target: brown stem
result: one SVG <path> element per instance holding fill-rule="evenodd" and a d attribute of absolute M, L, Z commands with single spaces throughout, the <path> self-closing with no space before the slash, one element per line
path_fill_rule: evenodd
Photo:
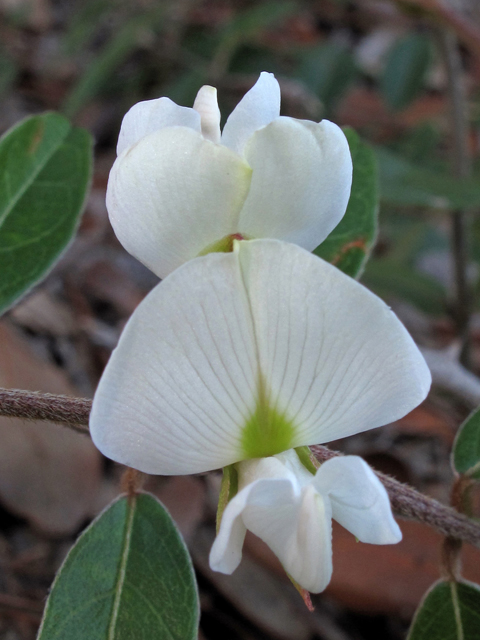
<path fill-rule="evenodd" d="M 397 515 L 427 524 L 444 535 L 457 538 L 480 548 L 480 524 L 433 499 L 428 497 L 382 473 L 376 472 L 389 494 L 393 508 Z M 0 415 L 30 420 L 47 420 L 63 424 L 88 434 L 88 420 L 92 400 L 17 390 L 0 389 Z M 309 447 L 317 458 L 323 461 L 342 454 L 333 451 L 321 445 Z"/>
<path fill-rule="evenodd" d="M 88 433 L 88 421 L 92 403 L 90 399 L 19 390 L 0 388 L 0 415 L 21 418 L 29 420 L 46 420 L 64 424 L 80 432 Z"/>
<path fill-rule="evenodd" d="M 447 580 L 454 581 L 458 581 L 461 577 L 461 558 L 462 540 L 457 537 L 446 536 L 443 542 L 441 553 L 441 566 L 443 575 Z M 460 513 L 470 513 L 469 495 L 470 489 L 473 483 L 472 479 L 461 474 L 456 476 L 451 490 L 450 503 L 454 509 Z"/>
<path fill-rule="evenodd" d="M 121 488 L 122 492 L 127 494 L 128 498 L 133 498 L 140 491 L 144 481 L 145 477 L 143 473 L 133 468 L 127 467 L 124 472 L 121 479 Z"/>

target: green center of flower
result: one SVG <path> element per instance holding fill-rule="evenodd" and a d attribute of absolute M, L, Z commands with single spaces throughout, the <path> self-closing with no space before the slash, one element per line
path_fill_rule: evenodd
<path fill-rule="evenodd" d="M 239 233 L 234 233 L 226 236 L 208 246 L 199 253 L 197 257 L 203 256 L 212 253 L 217 252 L 228 253 L 233 251 L 234 240 L 235 241 L 247 240 L 252 239 L 243 235 Z"/>
<path fill-rule="evenodd" d="M 259 392 L 256 407 L 243 429 L 242 438 L 242 446 L 245 458 L 258 458 L 272 456 L 292 448 L 296 429 L 292 421 L 270 404 L 262 378 L 258 384 Z"/>

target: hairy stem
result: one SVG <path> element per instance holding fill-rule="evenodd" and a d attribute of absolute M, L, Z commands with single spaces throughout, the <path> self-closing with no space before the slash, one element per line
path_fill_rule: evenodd
<path fill-rule="evenodd" d="M 0 416 L 15 417 L 31 420 L 46 420 L 63 424 L 75 430 L 88 434 L 88 421 L 92 403 L 89 399 L 20 390 L 0 388 Z"/>
<path fill-rule="evenodd" d="M 389 494 L 393 509 L 397 515 L 429 525 L 444 535 L 457 538 L 480 548 L 480 524 L 408 486 L 380 472 L 376 472 Z M 46 420 L 58 423 L 88 434 L 88 420 L 91 407 L 91 399 L 78 398 L 18 390 L 0 389 L 0 415 L 30 420 Z M 333 451 L 321 445 L 309 447 L 319 461 L 323 461 L 342 454 Z"/>

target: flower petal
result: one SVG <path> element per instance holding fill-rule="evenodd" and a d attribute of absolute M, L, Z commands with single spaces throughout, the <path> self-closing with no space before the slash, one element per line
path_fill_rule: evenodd
<path fill-rule="evenodd" d="M 272 73 L 262 72 L 256 84 L 247 92 L 227 119 L 222 136 L 222 144 L 241 155 L 248 139 L 255 131 L 267 125 L 280 115 L 280 86 Z"/>
<path fill-rule="evenodd" d="M 326 502 L 310 485 L 301 492 L 293 481 L 285 478 L 273 479 L 268 478 L 258 480 L 249 485 L 237 494 L 228 504 L 223 514 L 219 534 L 213 545 L 210 556 L 210 565 L 212 569 L 226 573 L 232 573 L 241 560 L 241 548 L 246 527 L 265 542 L 278 557 L 288 574 L 305 589 L 314 593 L 322 591 L 330 582 L 332 571 L 331 530 L 331 514 L 328 499 Z"/>
<path fill-rule="evenodd" d="M 134 312 L 127 325 L 101 379 L 95 395 L 90 421 L 91 438 L 102 453 L 114 460 L 148 473 L 168 475 L 198 473 L 225 466 L 243 458 L 243 450 L 241 442 L 242 427 L 255 407 L 258 375 L 252 324 L 240 277 L 237 261 L 232 254 L 217 253 L 193 260 L 178 269 L 151 291 Z"/>
<path fill-rule="evenodd" d="M 132 106 L 123 119 L 117 145 L 117 155 L 120 155 L 123 151 L 137 142 L 143 137 L 165 127 L 178 126 L 188 127 L 200 132 L 201 128 L 200 121 L 200 114 L 192 108 L 183 107 L 178 105 L 168 98 L 161 98 L 139 102 Z"/>
<path fill-rule="evenodd" d="M 431 377 L 423 358 L 400 322 L 382 301 L 334 267 L 294 245 L 272 240 L 237 242 L 234 253 L 208 255 L 186 263 L 150 293 L 133 314 L 108 365 L 96 393 L 91 419 L 92 437 L 101 451 L 111 458 L 150 473 L 170 474 L 203 472 L 249 458 L 270 456 L 292 447 L 328 441 L 390 422 L 404 415 L 426 397 Z"/>
<path fill-rule="evenodd" d="M 331 459 L 322 464 L 313 481 L 313 486 L 323 495 L 328 495 L 331 501 L 333 518 L 357 537 L 360 541 L 373 544 L 393 544 L 399 542 L 402 538 L 402 533 L 392 514 L 389 498 L 385 488 L 367 463 L 357 456 L 346 456 Z"/>
<path fill-rule="evenodd" d="M 293 486 L 298 488 L 294 475 L 287 470 L 276 458 L 271 457 L 261 459 L 251 460 L 240 463 L 239 491 L 236 495 L 228 504 L 223 512 L 220 529 L 210 552 L 210 565 L 213 570 L 230 575 L 240 564 L 246 528 L 242 518 L 242 514 L 248 503 L 253 491 L 253 497 L 263 496 L 266 504 L 282 506 L 285 500 L 285 495 L 290 495 Z M 265 484 L 265 479 L 269 479 L 269 483 Z M 280 483 L 275 480 L 282 479 Z"/>
<path fill-rule="evenodd" d="M 238 252 L 245 287 L 253 319 L 260 366 L 270 404 L 294 426 L 293 447 L 330 441 L 392 422 L 403 416 L 419 404 L 427 395 L 431 381 L 429 369 L 409 334 L 392 311 L 375 295 L 336 268 L 297 246 L 273 240 L 240 242 Z"/>
<path fill-rule="evenodd" d="M 276 238 L 297 244 L 311 251 L 317 247 L 339 223 L 345 212 L 350 194 L 352 175 L 352 162 L 347 140 L 341 129 L 331 122 L 324 120 L 318 124 L 312 122 L 281 117 L 251 136 L 245 150 L 245 157 L 253 171 L 250 190 L 240 216 L 239 232 L 254 238 Z"/>
<path fill-rule="evenodd" d="M 218 105 L 216 88 L 205 84 L 198 92 L 192 108 L 199 113 L 201 117 L 201 127 L 202 135 L 207 139 L 215 143 L 220 143 L 221 136 L 220 127 L 221 114 Z"/>
<path fill-rule="evenodd" d="M 117 236 L 126 249 L 162 278 L 188 260 L 198 255 L 202 250 L 229 234 L 236 232 L 238 216 L 250 186 L 251 170 L 238 156 L 226 148 L 204 139 L 199 133 L 184 127 L 168 127 L 146 136 L 117 159 L 111 171 L 107 191 L 107 206 L 111 222 Z"/>

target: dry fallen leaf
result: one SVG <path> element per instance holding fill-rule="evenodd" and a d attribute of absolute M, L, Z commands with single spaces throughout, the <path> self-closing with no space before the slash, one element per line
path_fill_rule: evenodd
<path fill-rule="evenodd" d="M 191 476 L 182 476 L 172 477 L 167 479 L 163 478 L 159 479 L 151 476 L 148 480 L 145 489 L 154 493 L 165 506 L 176 523 L 183 537 L 188 543 L 195 533 L 204 516 L 206 497 L 205 486 L 199 478 Z"/>
<path fill-rule="evenodd" d="M 399 544 L 382 546 L 363 544 L 356 541 L 355 537 L 333 521 L 333 575 L 332 580 L 325 593 L 350 609 L 375 614 L 393 614 L 408 617 L 412 615 L 426 591 L 439 577 L 439 561 L 442 536 L 428 527 L 416 522 L 406 521 L 399 521 L 403 534 L 403 539 Z M 248 535 L 244 547 L 250 555 L 280 575 L 284 575 L 283 569 L 271 550 L 260 540 L 252 535 Z M 480 551 L 466 544 L 463 551 L 464 565 L 464 578 L 480 583 Z"/>
<path fill-rule="evenodd" d="M 1 417 L 0 422 L 0 501 L 12 512 L 23 517 L 46 533 L 57 535 L 73 533 L 91 513 L 101 476 L 101 456 L 87 437 L 63 427 L 42 421 L 31 422 Z M 75 395 L 62 370 L 37 358 L 26 341 L 7 322 L 0 322 L 0 387 L 24 389 L 70 395 Z"/>

